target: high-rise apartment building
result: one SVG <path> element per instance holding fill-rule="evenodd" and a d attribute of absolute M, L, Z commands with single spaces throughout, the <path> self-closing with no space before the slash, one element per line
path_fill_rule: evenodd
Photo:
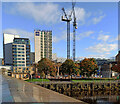
<path fill-rule="evenodd" d="M 30 66 L 30 42 L 28 38 L 14 38 L 13 45 L 12 46 L 13 60 L 13 66 L 19 67 L 23 67 Z"/>
<path fill-rule="evenodd" d="M 20 38 L 19 35 L 5 34 L 3 34 L 3 49 L 4 61 L 4 65 L 10 65 L 16 67 L 25 67 L 30 65 L 30 42 L 28 38 Z"/>
<path fill-rule="evenodd" d="M 3 33 L 3 53 L 4 61 L 4 65 L 11 65 L 12 67 L 13 63 L 13 60 L 12 47 L 13 42 L 14 38 L 19 38 L 20 36 L 19 35 L 7 34 Z"/>
<path fill-rule="evenodd" d="M 34 30 L 34 34 L 35 44 L 35 61 L 36 63 L 42 59 L 43 58 L 47 58 L 51 60 L 52 58 L 52 31 L 48 31 Z"/>

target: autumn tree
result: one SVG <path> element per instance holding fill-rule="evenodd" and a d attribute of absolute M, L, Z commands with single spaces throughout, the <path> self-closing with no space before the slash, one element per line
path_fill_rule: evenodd
<path fill-rule="evenodd" d="M 80 67 L 81 66 L 77 63 L 75 63 L 74 71 L 74 75 L 75 74 L 79 76 L 81 72 Z"/>
<path fill-rule="evenodd" d="M 47 74 L 52 72 L 54 69 L 53 63 L 48 59 L 46 58 L 42 58 L 38 63 L 38 67 L 37 65 L 38 69 L 39 74 L 40 73 L 45 74 L 45 78 Z"/>
<path fill-rule="evenodd" d="M 120 60 L 116 63 L 118 64 L 113 64 L 112 69 L 112 70 L 117 72 L 120 73 Z"/>
<path fill-rule="evenodd" d="M 61 65 L 61 70 L 64 76 L 64 74 L 69 74 L 70 75 L 74 72 L 75 64 L 73 61 L 74 60 L 68 59 Z"/>
<path fill-rule="evenodd" d="M 86 73 L 88 77 L 92 75 L 91 74 L 95 73 L 98 68 L 97 64 L 94 58 L 85 58 L 85 59 L 81 61 L 80 66 L 81 73 L 84 74 L 86 71 Z"/>

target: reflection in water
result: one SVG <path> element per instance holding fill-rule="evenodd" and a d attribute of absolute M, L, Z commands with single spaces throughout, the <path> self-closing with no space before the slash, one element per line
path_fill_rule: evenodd
<path fill-rule="evenodd" d="M 107 84 L 101 84 L 98 86 L 97 84 L 93 86 L 89 86 L 85 84 L 84 85 L 78 84 L 43 84 L 40 86 L 45 87 L 52 90 L 68 96 L 72 97 L 76 99 L 81 100 L 90 104 L 120 104 L 120 88 L 118 86 L 120 85 L 119 83 L 115 83 L 111 84 L 111 87 L 109 83 L 105 83 Z M 91 89 L 94 87 L 94 90 L 90 90 L 89 91 L 89 87 Z M 90 83 L 89 85 L 91 85 Z"/>
<path fill-rule="evenodd" d="M 81 100 L 90 104 L 120 104 L 120 83 L 114 82 L 109 83 L 105 83 L 101 82 L 102 83 L 71 83 L 73 84 L 62 83 L 54 84 L 56 83 L 48 84 L 40 84 L 41 86 L 52 90 L 68 96 L 75 98 L 79 100 Z"/>
<path fill-rule="evenodd" d="M 90 104 L 120 104 L 120 92 L 118 91 L 71 91 L 67 92 L 69 91 L 65 91 L 63 92 L 59 92 L 68 96 L 70 96 L 77 99 L 81 100 Z"/>

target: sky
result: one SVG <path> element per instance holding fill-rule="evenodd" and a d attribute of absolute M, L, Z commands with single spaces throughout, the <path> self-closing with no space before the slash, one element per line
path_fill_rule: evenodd
<path fill-rule="evenodd" d="M 58 57 L 62 57 L 66 58 L 67 56 L 67 27 L 66 22 L 61 21 L 61 16 L 64 15 L 61 9 L 61 8 L 65 8 L 67 14 L 71 14 L 70 13 L 72 7 L 72 3 L 70 2 L 3 2 L 2 5 L 2 32 L 4 33 L 8 33 L 20 35 L 21 38 L 29 38 L 30 40 L 31 47 L 31 51 L 34 52 L 34 31 L 35 29 L 46 30 L 52 30 L 52 36 L 53 42 L 52 44 L 53 48 L 52 53 L 56 53 Z M 78 29 L 76 31 L 76 56 L 77 58 L 86 57 L 107 58 L 114 57 L 118 52 L 118 41 L 120 38 L 118 38 L 118 3 L 116 2 L 76 2 L 75 8 L 75 12 L 77 20 Z M 71 21 L 71 28 L 70 32 L 71 34 L 71 38 L 70 45 L 71 43 L 70 51 L 71 55 L 70 55 L 72 58 L 72 49 L 73 41 L 72 37 L 73 29 L 72 25 L 73 21 Z M 0 44 L 0 57 L 3 57 L 3 51 L 2 42 Z M 1 40 L 2 40 L 3 36 L 1 34 L 0 36 Z"/>

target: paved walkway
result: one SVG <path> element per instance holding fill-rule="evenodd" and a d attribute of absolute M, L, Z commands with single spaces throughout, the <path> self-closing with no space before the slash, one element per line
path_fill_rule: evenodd
<path fill-rule="evenodd" d="M 7 80 L 3 77 L 2 76 L 1 74 L 0 77 L 0 92 L 2 92 L 1 95 L 2 100 L 0 101 L 5 102 L 14 102 L 13 98 L 10 92 L 10 91 Z"/>
<path fill-rule="evenodd" d="M 1 85 L 6 86 L 3 89 L 3 97 L 6 97 L 4 98 L 3 99 L 4 102 L 10 102 L 8 101 L 13 102 L 78 102 L 80 104 L 85 104 L 85 103 L 81 101 L 67 96 L 62 94 L 60 94 L 57 92 L 52 91 L 48 89 L 42 87 L 28 82 L 26 82 L 22 80 L 17 79 L 6 76 L 6 77 L 3 78 L 4 82 L 3 80 L 4 83 Z M 9 89 L 8 87 L 9 84 Z M 10 97 L 7 96 L 9 95 Z M 7 92 L 9 93 L 6 93 Z"/>

